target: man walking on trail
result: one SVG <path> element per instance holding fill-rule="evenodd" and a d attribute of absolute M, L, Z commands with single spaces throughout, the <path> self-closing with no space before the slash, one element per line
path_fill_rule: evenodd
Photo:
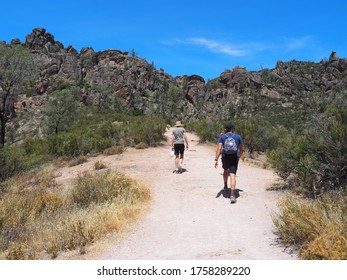
<path fill-rule="evenodd" d="M 172 143 L 171 141 L 172 150 L 174 150 L 175 158 L 175 169 L 172 173 L 177 173 L 179 174 L 183 172 L 182 167 L 184 156 L 184 152 L 186 147 L 188 151 L 188 140 L 185 131 L 181 122 L 177 121 L 173 130 L 172 137 Z"/>
<path fill-rule="evenodd" d="M 223 175 L 224 189 L 228 189 L 227 185 L 229 175 L 230 177 L 231 195 L 230 200 L 232 204 L 236 202 L 235 190 L 236 186 L 236 174 L 239 160 L 242 155 L 244 150 L 242 137 L 238 134 L 234 133 L 235 127 L 231 124 L 225 125 L 225 133 L 220 136 L 218 140 L 218 145 L 215 158 L 215 168 L 219 167 L 218 166 L 218 160 L 220 155 L 222 155 L 222 166 L 224 170 Z"/>

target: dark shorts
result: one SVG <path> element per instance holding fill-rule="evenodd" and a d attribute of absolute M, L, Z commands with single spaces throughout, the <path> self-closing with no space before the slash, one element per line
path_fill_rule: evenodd
<path fill-rule="evenodd" d="M 236 174 L 238 166 L 238 157 L 235 155 L 231 156 L 226 156 L 222 157 L 222 166 L 224 170 L 229 170 L 229 174 L 230 173 Z"/>
<path fill-rule="evenodd" d="M 184 155 L 185 145 L 183 144 L 174 144 L 174 151 L 176 156 L 180 155 L 182 156 Z"/>

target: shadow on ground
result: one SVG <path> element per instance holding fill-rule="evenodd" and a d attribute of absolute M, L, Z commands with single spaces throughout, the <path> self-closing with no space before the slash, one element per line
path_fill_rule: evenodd
<path fill-rule="evenodd" d="M 216 194 L 216 198 L 219 198 L 222 194 L 224 198 L 230 199 L 231 195 L 231 189 L 229 188 L 225 189 L 221 189 L 217 195 Z M 239 189 L 235 189 L 234 193 L 236 198 L 240 197 L 240 192 L 243 192 L 243 190 Z"/>

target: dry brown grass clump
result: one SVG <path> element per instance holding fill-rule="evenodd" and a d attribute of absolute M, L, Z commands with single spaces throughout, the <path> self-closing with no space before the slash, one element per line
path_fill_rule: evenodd
<path fill-rule="evenodd" d="M 126 149 L 124 147 L 120 146 L 112 146 L 112 147 L 105 149 L 103 152 L 104 155 L 111 155 L 122 154 Z"/>
<path fill-rule="evenodd" d="M 347 259 L 347 199 L 344 195 L 330 194 L 326 194 L 317 199 L 309 201 L 292 196 L 285 197 L 279 204 L 281 213 L 274 215 L 273 219 L 279 234 L 285 243 L 297 245 L 302 258 L 307 259 L 343 260 Z"/>
<path fill-rule="evenodd" d="M 100 160 L 98 161 L 96 161 L 94 165 L 94 169 L 97 170 L 103 169 L 107 168 L 107 164 L 104 162 Z"/>
<path fill-rule="evenodd" d="M 79 249 L 81 254 L 85 253 L 87 245 L 99 239 L 108 232 L 121 230 L 140 213 L 146 208 L 150 198 L 150 191 L 148 187 L 132 179 L 121 173 L 106 171 L 96 174 L 81 174 L 76 180 L 72 189 L 65 189 L 53 184 L 52 172 L 48 172 L 45 176 L 41 175 L 38 180 L 29 177 L 23 182 L 12 180 L 11 184 L 7 184 L 5 191 L 0 197 L 0 259 L 33 259 L 56 258 L 60 252 L 65 251 Z"/>
<path fill-rule="evenodd" d="M 136 150 L 137 149 L 146 149 L 150 146 L 149 145 L 143 142 L 141 142 L 135 145 Z"/>

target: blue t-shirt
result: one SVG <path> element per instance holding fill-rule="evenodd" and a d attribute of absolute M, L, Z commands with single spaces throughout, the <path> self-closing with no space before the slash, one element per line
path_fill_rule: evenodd
<path fill-rule="evenodd" d="M 238 134 L 232 132 L 228 132 L 228 133 L 221 135 L 218 140 L 218 143 L 222 143 L 223 146 L 226 139 L 226 138 L 230 137 L 234 138 L 235 142 L 236 142 L 237 148 L 238 149 L 236 155 L 237 153 L 237 157 L 240 157 L 239 152 L 239 145 L 244 143 L 243 142 L 242 137 Z M 229 156 L 231 156 L 223 153 L 223 151 L 222 149 L 222 157 Z"/>

